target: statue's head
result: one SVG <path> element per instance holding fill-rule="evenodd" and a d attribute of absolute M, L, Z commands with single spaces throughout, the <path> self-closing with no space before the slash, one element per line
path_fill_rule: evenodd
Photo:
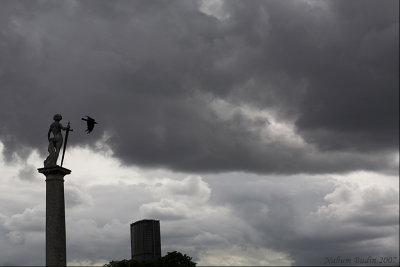
<path fill-rule="evenodd" d="M 63 119 L 62 118 L 61 114 L 55 114 L 53 117 L 53 118 L 55 121 L 59 121 Z"/>

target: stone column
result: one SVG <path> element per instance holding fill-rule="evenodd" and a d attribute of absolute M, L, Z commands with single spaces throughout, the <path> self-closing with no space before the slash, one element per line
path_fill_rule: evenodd
<path fill-rule="evenodd" d="M 66 266 L 66 243 L 65 220 L 64 182 L 64 176 L 71 173 L 71 170 L 58 166 L 42 168 L 38 169 L 38 171 L 46 176 L 46 266 Z"/>

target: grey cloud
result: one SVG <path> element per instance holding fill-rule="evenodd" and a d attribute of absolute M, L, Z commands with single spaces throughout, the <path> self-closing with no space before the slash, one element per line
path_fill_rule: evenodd
<path fill-rule="evenodd" d="M 398 216 L 394 216 L 392 212 L 398 208 L 399 196 L 397 192 L 393 189 L 389 189 L 385 191 L 380 190 L 372 188 L 361 193 L 362 195 L 363 203 L 359 208 L 359 212 L 353 215 L 353 217 L 349 220 L 364 226 L 394 226 L 398 225 Z M 373 199 L 370 198 L 373 196 Z"/>
<path fill-rule="evenodd" d="M 84 191 L 79 186 L 69 183 L 69 186 L 65 188 L 65 197 L 66 201 L 65 205 L 67 209 L 69 209 L 83 205 L 89 205 L 92 203 L 92 199 L 91 195 Z"/>
<path fill-rule="evenodd" d="M 163 253 L 175 250 L 184 252 L 198 260 L 206 258 L 208 250 L 229 254 L 224 257 L 231 257 L 232 246 L 237 246 L 242 262 L 246 262 L 246 257 L 251 257 L 252 262 L 264 262 L 268 255 L 261 253 L 268 250 L 283 253 L 278 262 L 292 260 L 295 265 L 321 265 L 325 258 L 331 256 L 351 257 L 369 254 L 373 256 L 385 255 L 398 256 L 398 214 L 398 194 L 388 185 L 378 182 L 362 187 L 353 184 L 351 179 L 341 181 L 327 176 L 315 176 L 311 177 L 295 176 L 282 177 L 251 175 L 243 173 L 227 173 L 222 175 L 212 175 L 174 179 L 162 178 L 158 184 L 139 184 L 133 185 L 121 184 L 86 186 L 81 187 L 91 202 L 79 201 L 79 206 L 74 206 L 66 210 L 68 258 L 71 265 L 103 264 L 112 260 L 118 260 L 130 257 L 129 224 L 146 216 L 157 215 L 141 208 L 146 205 L 158 208 L 166 206 L 182 216 L 178 217 L 161 218 L 161 226 Z M 9 191 L 15 193 L 29 189 L 26 199 L 19 199 L 17 208 L 0 210 L 0 237 L 7 242 L 0 242 L 1 265 L 40 265 L 44 264 L 44 205 L 30 206 L 41 198 L 36 192 L 44 185 L 26 183 L 24 188 L 11 187 Z M 72 191 L 78 191 L 72 177 L 66 185 Z M 251 248 L 261 249 L 254 259 Z M 66 194 L 66 202 L 74 195 Z M 376 175 L 386 182 L 388 178 Z M 391 184 L 397 184 L 393 175 Z M 6 200 L 7 196 L 1 195 L 2 200 Z"/>
<path fill-rule="evenodd" d="M 350 16 L 346 2 L 340 1 L 315 3 L 313 8 L 301 2 L 294 3 L 288 2 L 269 1 L 262 4 L 269 20 L 264 27 L 266 37 L 259 39 L 257 69 L 255 69 L 257 85 L 262 88 L 269 81 L 277 80 L 277 73 L 281 77 L 275 85 L 276 90 L 271 86 L 265 89 L 273 92 L 268 94 L 261 94 L 262 89 L 251 93 L 256 97 L 263 96 L 264 104 L 269 104 L 268 96 L 274 96 L 269 100 L 279 101 L 283 99 L 287 105 L 291 105 L 295 114 L 298 131 L 308 142 L 317 144 L 321 150 L 331 150 L 369 151 L 398 148 L 398 12 L 398 1 L 368 1 L 368 5 L 356 0 L 350 4 L 352 12 Z M 244 23 L 250 23 L 254 29 L 258 22 L 253 16 L 258 12 L 243 12 L 238 28 Z M 240 8 L 251 10 L 248 6 L 241 3 Z M 297 88 L 300 83 L 305 83 L 305 88 Z M 239 8 L 232 8 L 237 12 L 242 12 Z M 236 30 L 241 33 L 241 27 Z M 249 15 L 244 19 L 245 14 Z"/>
<path fill-rule="evenodd" d="M 189 219 L 195 217 L 202 212 L 201 206 L 207 203 L 209 199 L 211 191 L 207 184 L 202 181 L 201 177 L 188 176 L 182 181 L 165 181 L 150 187 L 147 189 L 161 199 L 158 201 L 142 204 L 139 209 L 143 218 L 156 218 L 164 221 L 169 220 L 178 220 Z"/>
<path fill-rule="evenodd" d="M 45 213 L 44 206 L 39 205 L 32 208 L 27 208 L 20 213 L 16 213 L 11 215 L 4 215 L 0 213 L 0 237 L 2 241 L 0 244 L 1 257 L 0 262 L 1 265 L 27 265 L 34 264 L 41 265 L 43 261 L 44 257 L 45 248 L 44 244 L 45 240 L 44 232 L 45 226 Z"/>
<path fill-rule="evenodd" d="M 37 173 L 37 168 L 35 168 L 35 166 L 27 164 L 22 166 L 17 176 L 19 179 L 27 181 L 32 181 L 36 180 L 38 176 Z"/>
<path fill-rule="evenodd" d="M 113 260 L 119 260 L 130 257 L 129 256 L 130 247 L 129 224 L 120 222 L 118 219 L 109 220 L 106 225 L 99 225 L 98 222 L 88 218 L 88 219 L 67 220 L 68 226 L 67 230 L 68 234 L 67 245 L 67 249 L 69 257 L 68 262 L 75 265 L 86 265 L 88 264 L 99 265 L 107 263 Z"/>
<path fill-rule="evenodd" d="M 345 182 L 338 183 L 329 179 L 322 183 L 319 177 L 287 177 L 283 179 L 254 177 L 249 177 L 245 180 L 239 175 L 218 180 L 208 179 L 213 190 L 212 202 L 221 205 L 229 205 L 237 218 L 246 218 L 247 225 L 256 230 L 260 239 L 252 239 L 251 243 L 263 247 L 286 252 L 290 255 L 297 265 L 321 265 L 326 257 L 336 256 L 352 258 L 366 254 L 376 257 L 380 255 L 391 255 L 395 258 L 398 254 L 392 244 L 398 244 L 398 198 L 390 188 L 371 186 L 367 188 L 360 188 L 355 185 L 350 185 Z M 240 181 L 240 187 L 233 181 Z M 344 199 L 345 191 L 348 196 Z M 371 192 L 375 197 L 371 198 Z"/>
<path fill-rule="evenodd" d="M 63 124 L 70 121 L 75 129 L 69 143 L 76 146 L 93 145 L 105 134 L 110 136 L 108 142 L 116 157 L 126 164 L 136 164 L 148 167 L 162 167 L 183 171 L 211 172 L 236 170 L 263 173 L 298 173 L 343 172 L 367 168 L 381 171 L 399 169 L 387 160 L 398 149 L 398 96 L 398 26 L 397 1 L 346 2 L 336 1 L 310 4 L 306 2 L 256 1 L 247 4 L 240 1 L 225 1 L 223 8 L 230 16 L 222 21 L 199 11 L 198 2 L 184 1 L 148 2 L 128 1 L 70 1 L 66 3 L 5 1 L 1 3 L 0 95 L 0 140 L 5 146 L 3 153 L 11 160 L 14 153 L 27 157 L 31 149 L 38 149 L 44 158 L 46 151 L 46 132 L 54 113 L 64 114 Z M 260 136 L 265 127 L 257 120 L 241 115 L 224 121 L 214 113 L 209 103 L 221 99 L 235 106 L 250 107 L 258 111 L 272 110 L 279 121 L 294 125 L 296 131 L 308 144 L 301 148 L 294 148 L 284 143 L 265 144 Z M 83 114 L 93 116 L 100 123 L 91 136 L 84 134 Z"/>
<path fill-rule="evenodd" d="M 121 186 L 109 185 L 107 186 L 94 186 L 86 189 L 87 198 L 91 199 L 83 207 L 90 208 L 93 212 L 90 214 L 83 214 L 81 209 L 70 209 L 69 212 L 71 216 L 80 216 L 80 217 L 92 220 L 101 226 L 105 225 L 111 218 L 117 218 L 122 223 L 128 223 L 134 220 L 138 220 L 142 217 L 137 212 L 140 206 L 144 202 L 151 202 L 155 198 L 147 191 L 142 189 L 145 187 L 142 185 L 125 185 Z M 113 203 L 119 203 L 118 206 L 114 206 Z"/>
<path fill-rule="evenodd" d="M 172 202 L 163 200 L 165 201 L 150 203 L 145 204 L 140 207 L 140 211 L 144 218 L 156 218 L 163 221 L 185 219 L 186 217 L 183 210 L 176 206 L 176 204 Z"/>
<path fill-rule="evenodd" d="M 41 206 L 36 206 L 32 209 L 28 208 L 21 213 L 13 215 L 9 217 L 5 217 L 3 224 L 5 228 L 11 231 L 16 231 L 21 232 L 28 231 L 26 232 L 33 231 L 42 231 L 44 228 L 44 221 L 45 215 L 44 210 L 44 206 L 40 205 Z"/>

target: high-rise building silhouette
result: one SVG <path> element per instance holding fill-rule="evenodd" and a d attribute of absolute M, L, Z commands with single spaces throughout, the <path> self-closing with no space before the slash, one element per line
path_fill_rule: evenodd
<path fill-rule="evenodd" d="M 132 259 L 149 259 L 159 257 L 161 257 L 161 251 L 160 228 L 160 222 L 157 220 L 143 220 L 132 223 L 130 226 L 131 240 L 131 251 Z"/>

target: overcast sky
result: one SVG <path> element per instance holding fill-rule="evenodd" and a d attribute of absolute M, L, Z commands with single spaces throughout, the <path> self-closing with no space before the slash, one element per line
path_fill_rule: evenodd
<path fill-rule="evenodd" d="M 355 0 L 239 1 L 231 0 L 129 1 L 125 0 L 51 1 L 42 0 L 18 1 L 4 0 L 0 5 L 0 265 L 45 265 L 45 177 L 37 172 L 47 155 L 47 131 L 54 114 L 62 113 L 64 126 L 69 120 L 74 131 L 70 135 L 64 166 L 73 171 L 65 180 L 67 237 L 67 260 L 70 265 L 101 265 L 113 260 L 130 259 L 129 224 L 142 218 L 161 220 L 162 252 L 177 250 L 188 254 L 200 265 L 324 265 L 327 258 L 386 257 L 399 257 L 399 10 L 398 0 Z M 85 134 L 84 115 L 93 116 L 99 123 L 91 134 Z"/>

